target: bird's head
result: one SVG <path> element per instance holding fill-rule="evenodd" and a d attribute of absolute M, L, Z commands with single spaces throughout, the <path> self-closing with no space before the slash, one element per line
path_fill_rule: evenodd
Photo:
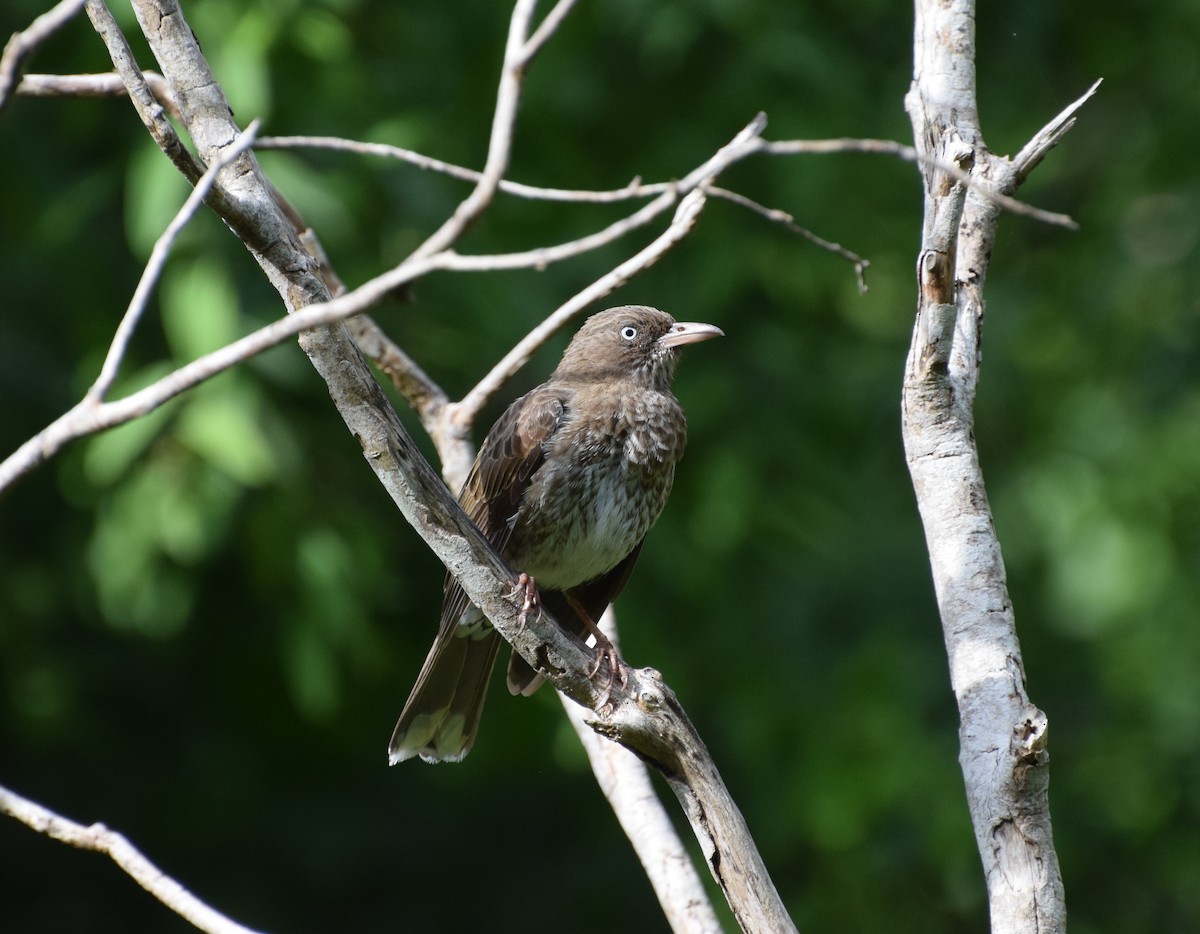
<path fill-rule="evenodd" d="M 713 325 L 691 322 L 676 322 L 672 316 L 653 307 L 632 305 L 607 309 L 588 318 L 569 344 L 555 375 L 561 378 L 583 379 L 632 378 L 658 389 L 667 389 L 673 377 L 680 346 L 724 335 L 722 331 Z"/>

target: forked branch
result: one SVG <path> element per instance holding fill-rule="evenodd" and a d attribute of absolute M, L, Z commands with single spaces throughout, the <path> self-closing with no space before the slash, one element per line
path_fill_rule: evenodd
<path fill-rule="evenodd" d="M 1029 699 L 1006 575 L 975 443 L 973 404 L 980 371 L 980 342 L 985 309 L 984 288 L 1002 201 L 1069 127 L 1074 113 L 1091 92 L 1059 115 L 1013 160 L 992 153 L 984 144 L 975 97 L 974 3 L 970 0 L 918 0 L 914 76 L 907 103 L 920 156 L 925 193 L 924 227 L 918 265 L 917 314 L 903 385 L 903 434 L 908 463 L 925 531 L 954 692 L 960 711 L 960 757 L 971 816 L 986 878 L 993 934 L 1064 931 L 1066 916 L 1063 886 L 1053 842 L 1048 799 L 1047 718 Z"/>

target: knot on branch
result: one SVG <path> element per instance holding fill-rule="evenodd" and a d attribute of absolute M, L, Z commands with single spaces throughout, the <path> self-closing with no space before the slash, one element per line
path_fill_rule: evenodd
<path fill-rule="evenodd" d="M 920 255 L 918 263 L 918 280 L 923 306 L 953 304 L 955 296 L 953 265 L 953 257 L 951 253 L 935 249 L 925 249 Z"/>
<path fill-rule="evenodd" d="M 1024 720 L 1013 727 L 1012 751 L 1018 762 L 1018 777 L 1022 777 L 1028 769 L 1041 767 L 1047 765 L 1049 760 L 1048 745 L 1048 719 L 1045 713 L 1036 708 L 1030 708 Z"/>
<path fill-rule="evenodd" d="M 976 159 L 975 148 L 955 132 L 945 143 L 944 151 L 945 161 L 954 166 L 963 174 L 969 174 L 975 166 Z M 943 184 L 946 186 L 943 193 L 949 193 L 949 188 L 963 179 L 953 177 L 948 173 L 943 173 Z"/>
<path fill-rule="evenodd" d="M 666 702 L 666 696 L 663 689 L 664 683 L 660 672 L 652 668 L 644 668 L 639 671 L 640 680 L 636 700 L 638 706 L 644 713 L 651 714 L 661 710 Z"/>

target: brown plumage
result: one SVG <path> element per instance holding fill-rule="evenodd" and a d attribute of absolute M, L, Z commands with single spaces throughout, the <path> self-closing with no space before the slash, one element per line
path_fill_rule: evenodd
<path fill-rule="evenodd" d="M 464 510 L 511 567 L 534 578 L 542 605 L 563 625 L 584 636 L 626 584 L 644 539 L 665 505 L 686 440 L 685 414 L 670 389 L 680 346 L 722 335 L 718 327 L 678 322 L 665 313 L 645 306 L 623 306 L 595 314 L 581 326 L 549 380 L 512 403 L 488 433 L 459 498 Z M 461 760 L 472 745 L 501 638 L 453 579 L 448 576 L 439 632 L 395 729 L 388 751 L 392 764 L 417 755 L 428 762 Z M 531 694 L 544 679 L 514 652 L 508 668 L 508 687 L 513 694 Z M 616 652 L 600 643 L 597 666 L 607 659 L 610 678 L 618 675 Z"/>

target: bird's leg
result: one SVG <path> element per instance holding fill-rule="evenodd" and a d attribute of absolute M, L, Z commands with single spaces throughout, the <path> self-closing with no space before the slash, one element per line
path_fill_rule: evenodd
<path fill-rule="evenodd" d="M 594 677 L 599 671 L 603 663 L 607 662 L 609 674 L 605 692 L 606 699 L 618 679 L 622 687 L 627 684 L 628 678 L 617 649 L 575 597 L 570 592 L 564 592 L 563 596 L 595 639 L 596 662 L 589 674 L 589 678 Z"/>
<path fill-rule="evenodd" d="M 518 576 L 515 584 L 509 595 L 510 600 L 522 594 L 522 603 L 518 619 L 519 631 L 523 631 L 526 626 L 529 613 L 535 609 L 539 615 L 541 611 L 541 604 L 535 579 L 522 571 Z"/>

